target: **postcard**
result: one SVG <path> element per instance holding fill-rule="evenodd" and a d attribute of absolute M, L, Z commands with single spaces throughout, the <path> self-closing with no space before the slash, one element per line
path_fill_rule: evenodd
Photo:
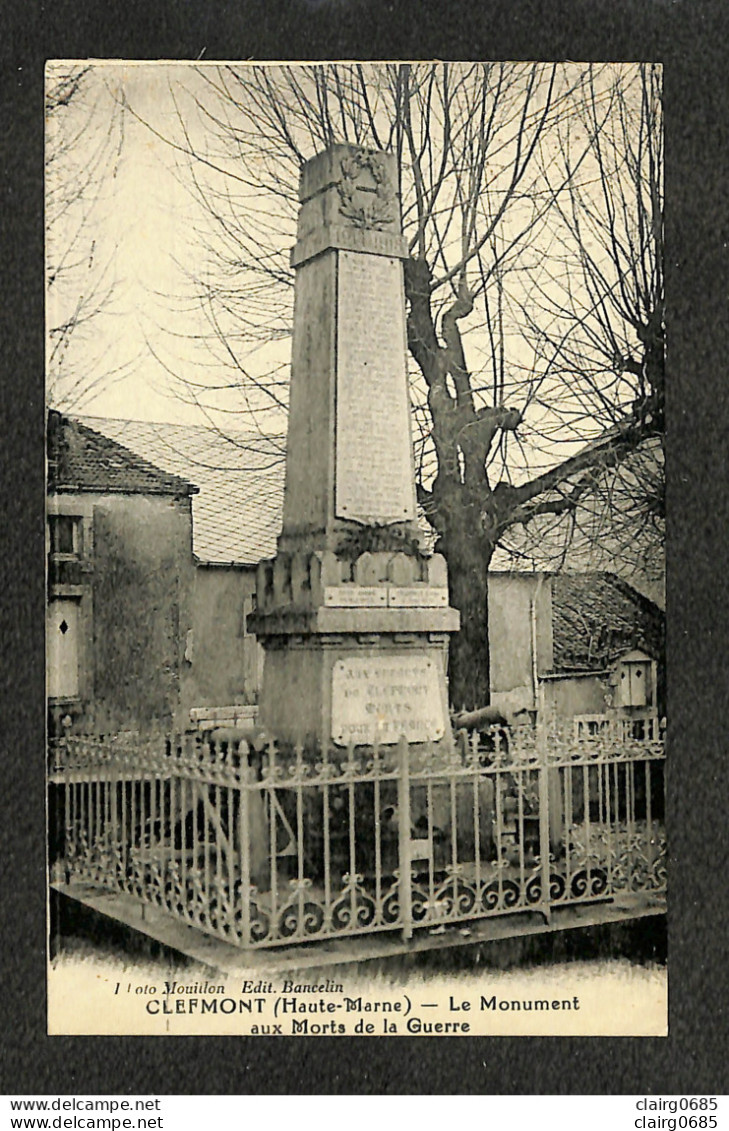
<path fill-rule="evenodd" d="M 52 1034 L 376 1036 L 559 1035 L 666 1035 L 664 304 L 662 67 L 649 63 L 228 63 L 53 60 L 46 67 L 48 1031 Z"/>

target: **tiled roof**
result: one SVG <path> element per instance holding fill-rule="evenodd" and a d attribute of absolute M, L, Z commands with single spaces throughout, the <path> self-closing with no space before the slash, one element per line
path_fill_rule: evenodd
<path fill-rule="evenodd" d="M 559 672 L 603 670 L 611 665 L 617 657 L 632 648 L 640 648 L 656 658 L 662 657 L 664 649 L 665 616 L 658 606 L 620 578 L 608 572 L 554 574 L 552 578 L 553 640 L 554 671 Z"/>
<path fill-rule="evenodd" d="M 149 494 L 183 496 L 192 494 L 197 489 L 185 479 L 161 469 L 152 462 L 84 423 L 51 410 L 48 420 L 47 443 L 48 467 L 48 489 L 55 492 L 68 491 L 116 492 L 130 494 Z"/>
<path fill-rule="evenodd" d="M 193 551 L 201 561 L 213 563 L 253 563 L 274 555 L 282 518 L 285 440 L 281 437 L 267 437 L 258 433 L 228 430 L 224 433 L 211 426 L 131 421 L 84 417 L 83 422 L 146 460 L 150 460 L 174 474 L 190 478 L 200 489 L 193 501 Z"/>

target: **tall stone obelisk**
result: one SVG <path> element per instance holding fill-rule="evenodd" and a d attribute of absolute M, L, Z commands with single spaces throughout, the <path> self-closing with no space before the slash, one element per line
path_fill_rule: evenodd
<path fill-rule="evenodd" d="M 397 742 L 402 734 L 412 743 L 449 741 L 446 668 L 448 634 L 458 629 L 459 613 L 449 607 L 445 560 L 421 553 L 418 536 L 407 374 L 403 260 L 408 256 L 401 232 L 396 159 L 389 154 L 336 144 L 304 165 L 300 175 L 298 236 L 291 260 L 296 271 L 291 383 L 283 525 L 275 559 L 259 564 L 256 612 L 248 622 L 265 647 L 260 721 L 280 739 L 342 745 Z"/>

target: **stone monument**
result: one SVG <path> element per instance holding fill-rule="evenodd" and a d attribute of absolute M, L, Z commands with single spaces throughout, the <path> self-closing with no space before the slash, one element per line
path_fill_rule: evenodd
<path fill-rule="evenodd" d="M 312 159 L 301 168 L 297 241 L 290 260 L 296 271 L 290 404 L 283 523 L 275 559 L 260 563 L 257 578 L 257 608 L 248 623 L 266 649 L 259 720 L 278 738 L 321 746 L 392 744 L 404 735 L 410 743 L 450 742 L 446 673 L 448 634 L 459 629 L 459 612 L 449 607 L 445 559 L 422 553 L 417 522 L 408 388 L 403 265 L 407 252 L 401 232 L 396 159 L 391 155 L 339 143 Z"/>

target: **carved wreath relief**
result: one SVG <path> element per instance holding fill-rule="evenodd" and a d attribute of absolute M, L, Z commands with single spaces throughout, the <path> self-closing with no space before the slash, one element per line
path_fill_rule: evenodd
<path fill-rule="evenodd" d="M 397 197 L 389 180 L 385 162 L 381 154 L 362 151 L 343 158 L 341 162 L 342 177 L 337 186 L 340 199 L 340 212 L 356 226 L 381 230 L 397 218 Z"/>

